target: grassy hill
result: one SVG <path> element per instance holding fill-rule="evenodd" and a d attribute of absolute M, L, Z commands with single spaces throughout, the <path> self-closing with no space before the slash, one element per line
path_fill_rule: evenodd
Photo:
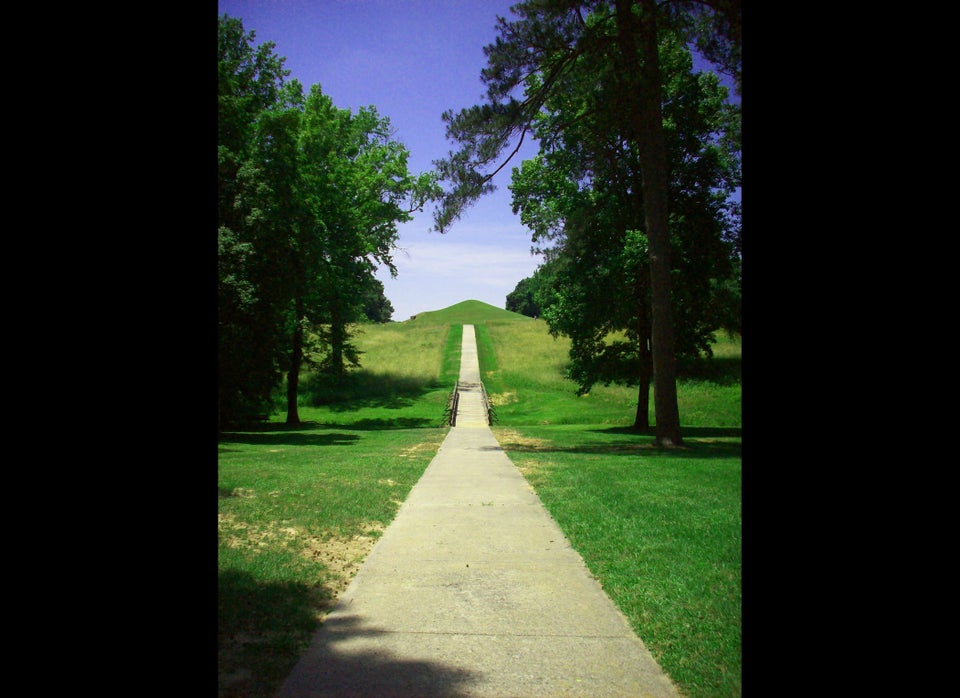
<path fill-rule="evenodd" d="M 403 323 L 414 323 L 418 325 L 478 324 L 499 321 L 531 321 L 532 318 L 476 300 L 466 300 L 443 309 L 419 313 Z"/>

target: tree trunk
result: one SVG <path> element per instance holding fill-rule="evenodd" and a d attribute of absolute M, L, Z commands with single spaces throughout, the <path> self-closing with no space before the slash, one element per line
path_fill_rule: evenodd
<path fill-rule="evenodd" d="M 335 302 L 331 313 L 332 317 L 331 322 L 331 365 L 330 363 L 331 374 L 337 384 L 342 382 L 344 374 L 344 347 L 346 339 L 346 333 L 345 324 L 341 318 L 341 314 Z"/>
<path fill-rule="evenodd" d="M 649 395 L 650 383 L 649 376 L 644 377 L 642 376 L 640 380 L 638 391 L 638 402 L 635 420 L 633 428 L 642 433 L 648 433 L 650 429 L 649 424 Z"/>
<path fill-rule="evenodd" d="M 632 11 L 633 0 L 616 0 L 616 15 L 620 48 L 626 77 L 640 75 L 640 90 L 633 86 L 627 93 L 628 128 L 637 142 L 643 183 L 642 193 L 649 250 L 651 285 L 652 350 L 656 431 L 656 445 L 667 447 L 682 445 L 676 387 L 675 344 L 670 283 L 670 250 L 668 208 L 668 192 L 669 172 L 662 126 L 661 99 L 661 81 L 659 64 L 655 0 L 640 0 L 642 12 L 638 22 Z M 637 67 L 637 38 L 643 53 L 643 66 Z"/>
<path fill-rule="evenodd" d="M 291 362 L 287 378 L 287 424 L 301 424 L 298 412 L 298 393 L 299 377 L 303 356 L 303 332 L 300 320 L 303 316 L 303 301 L 299 296 L 296 300 L 296 314 L 292 341 Z"/>
<path fill-rule="evenodd" d="M 639 341 L 638 352 L 640 360 L 640 366 L 637 410 L 634 428 L 642 433 L 649 433 L 650 429 L 649 422 L 649 395 L 651 379 L 651 362 L 648 338 L 641 334 Z"/>

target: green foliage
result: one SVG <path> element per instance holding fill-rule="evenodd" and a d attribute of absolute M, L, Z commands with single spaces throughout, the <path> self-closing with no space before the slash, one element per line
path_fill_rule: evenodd
<path fill-rule="evenodd" d="M 284 79 L 289 72 L 283 69 L 283 59 L 273 55 L 273 44 L 268 42 L 254 48 L 254 32 L 245 32 L 241 22 L 223 15 L 218 22 L 218 411 L 221 425 L 247 421 L 268 411 L 273 391 L 280 377 L 281 336 L 276 315 L 279 300 L 263 242 L 269 235 L 269 223 L 263 215 L 264 207 L 255 205 L 257 192 L 266 195 L 255 153 L 259 118 L 264 111 L 278 104 L 284 94 Z"/>
<path fill-rule="evenodd" d="M 385 323 L 391 321 L 394 309 L 390 301 L 385 296 L 383 283 L 374 276 L 367 276 L 362 292 L 363 314 L 368 321 L 376 323 Z"/>
<path fill-rule="evenodd" d="M 711 277 L 726 278 L 709 267 L 719 258 L 711 247 L 685 241 L 683 262 L 674 267 L 669 259 L 677 240 L 671 225 L 670 212 L 703 235 L 706 228 L 720 227 L 738 211 L 719 202 L 739 181 L 737 157 L 726 157 L 740 140 L 723 134 L 727 124 L 717 117 L 708 124 L 707 139 L 686 120 L 692 112 L 686 103 L 693 87 L 710 85 L 709 80 L 682 81 L 678 76 L 691 74 L 688 44 L 709 30 L 694 20 L 702 16 L 697 3 L 618 0 L 614 3 L 531 0 L 510 6 L 514 19 L 498 18 L 496 42 L 485 47 L 487 65 L 480 74 L 487 88 L 486 103 L 443 114 L 448 136 L 460 148 L 436 164 L 441 180 L 449 185 L 434 215 L 435 228 L 443 233 L 478 198 L 493 189 L 492 180 L 520 147 L 498 162 L 513 140 L 532 133 L 539 141 L 543 163 L 514 171 L 515 185 L 523 189 L 520 219 L 532 229 L 535 243 L 575 235 L 615 240 L 594 254 L 585 240 L 572 255 L 571 277 L 598 290 L 606 283 L 605 304 L 596 302 L 595 293 L 574 290 L 569 305 L 575 317 L 588 319 L 573 340 L 586 380 L 595 380 L 596 351 L 603 351 L 604 324 L 633 336 L 641 387 L 652 377 L 662 416 L 657 426 L 658 444 L 681 444 L 675 373 L 676 340 L 707 349 L 710 335 L 698 314 L 708 307 L 698 296 Z M 636 273 L 625 287 L 620 279 L 627 267 L 616 249 L 628 230 L 642 230 L 649 243 L 648 274 Z M 735 3 L 715 15 L 722 20 L 710 35 L 725 47 L 739 47 L 739 5 Z M 637 311 L 628 323 L 601 316 L 608 312 L 623 316 L 612 298 Z M 673 306 L 686 300 L 688 314 L 675 334 Z M 685 288 L 672 292 L 674 271 L 685 269 Z M 591 252 L 590 264 L 581 265 L 578 253 Z M 688 181 L 677 175 L 683 169 Z"/>
<path fill-rule="evenodd" d="M 624 133 L 617 134 L 617 119 L 606 111 L 602 95 L 612 87 L 613 74 L 608 64 L 584 60 L 573 66 L 563 79 L 564 90 L 552 94 L 538 120 L 536 135 L 551 146 L 513 172 L 513 206 L 531 231 L 534 242 L 554 245 L 547 249 L 549 260 L 539 269 L 549 269 L 548 283 L 538 283 L 537 296 L 552 333 L 571 337 L 569 376 L 579 384 L 581 393 L 589 392 L 595 383 L 640 385 L 644 398 L 652 372 L 649 257 L 643 208 L 634 193 L 642 178 L 639 157 Z M 729 239 L 740 231 L 728 215 L 727 195 L 738 182 L 738 154 L 720 147 L 716 132 L 727 133 L 736 117 L 714 75 L 692 74 L 689 51 L 667 34 L 661 46 L 665 96 L 664 117 L 668 151 L 672 159 L 671 206 L 675 355 L 678 362 L 708 352 L 717 327 L 737 328 L 735 304 L 734 248 Z"/>
<path fill-rule="evenodd" d="M 401 205 L 418 184 L 406 168 L 408 153 L 401 144 L 391 139 L 390 122 L 372 107 L 361 108 L 356 114 L 335 107 L 315 84 L 307 97 L 299 140 L 303 153 L 298 167 L 308 220 L 299 240 L 302 271 L 298 306 L 315 326 L 325 326 L 317 332 L 327 340 L 331 348 L 320 367 L 337 383 L 344 378 L 345 367 L 358 364 L 359 356 L 350 338 L 348 326 L 372 314 L 376 321 L 385 321 L 386 302 L 382 285 L 372 276 L 378 265 L 385 265 L 395 274 L 392 257 L 398 234 L 397 224 L 411 219 L 410 212 Z"/>
<path fill-rule="evenodd" d="M 407 171 L 408 150 L 392 137 L 391 123 L 371 106 L 354 112 L 337 108 L 316 84 L 305 94 L 296 79 L 285 84 L 284 59 L 273 55 L 273 43 L 267 42 L 254 49 L 254 32 L 245 33 L 240 21 L 224 15 L 219 18 L 218 107 L 219 219 L 218 223 L 219 395 L 221 427 L 243 422 L 262 414 L 283 375 L 287 375 L 289 420 L 295 422 L 300 369 L 304 365 L 323 370 L 338 384 L 349 367 L 358 365 L 360 354 L 348 329 L 361 321 L 388 322 L 393 311 L 374 275 L 380 265 L 396 275 L 392 257 L 401 224 L 438 192 L 434 173 L 415 175 Z"/>
<path fill-rule="evenodd" d="M 688 35 L 692 38 L 701 54 L 707 59 L 718 65 L 723 72 L 732 77 L 739 94 L 742 82 L 742 0 L 711 0 L 711 2 L 691 3 L 692 7 L 688 21 Z"/>
<path fill-rule="evenodd" d="M 536 318 L 540 316 L 541 312 L 541 307 L 537 300 L 537 295 L 536 276 L 528 278 L 522 279 L 511 293 L 506 296 L 506 301 L 505 308 L 510 311 L 519 313 L 529 317 Z"/>

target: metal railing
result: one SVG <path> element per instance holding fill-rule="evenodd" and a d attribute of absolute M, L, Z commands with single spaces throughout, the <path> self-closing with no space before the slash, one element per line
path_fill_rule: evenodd
<path fill-rule="evenodd" d="M 498 420 L 498 418 L 482 381 L 481 380 L 480 385 L 482 393 L 483 402 L 487 413 L 487 417 L 488 425 L 494 425 Z"/>
<path fill-rule="evenodd" d="M 459 379 L 458 379 L 448 400 L 442 417 L 441 426 L 455 426 L 458 407 L 459 405 Z"/>
<path fill-rule="evenodd" d="M 457 413 L 459 408 L 459 402 L 461 385 L 458 378 L 446 403 L 441 421 L 441 426 L 456 426 Z M 487 423 L 492 426 L 498 422 L 498 417 L 484 385 L 481 380 L 478 384 L 480 388 L 483 405 L 487 418 Z"/>

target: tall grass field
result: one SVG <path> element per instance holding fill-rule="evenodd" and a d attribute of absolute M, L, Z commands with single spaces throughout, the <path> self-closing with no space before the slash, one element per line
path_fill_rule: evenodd
<path fill-rule="evenodd" d="M 494 406 L 493 433 L 596 577 L 685 697 L 741 696 L 741 399 L 739 339 L 718 335 L 713 358 L 682 367 L 678 390 L 684 449 L 657 449 L 651 436 L 632 431 L 638 396 L 636 387 L 596 386 L 585 396 L 576 396 L 576 385 L 564 377 L 569 341 L 551 337 L 545 323 L 476 301 L 467 301 L 399 323 L 359 326 L 356 338 L 361 363 L 336 390 L 308 376 L 297 407 L 303 424 L 287 427 L 282 399 L 268 421 L 256 428 L 221 433 L 219 441 L 218 681 L 220 698 L 271 697 L 308 645 L 328 609 L 349 582 L 435 454 L 447 431 L 443 412 L 458 374 L 463 324 L 475 325 L 482 378 Z"/>

